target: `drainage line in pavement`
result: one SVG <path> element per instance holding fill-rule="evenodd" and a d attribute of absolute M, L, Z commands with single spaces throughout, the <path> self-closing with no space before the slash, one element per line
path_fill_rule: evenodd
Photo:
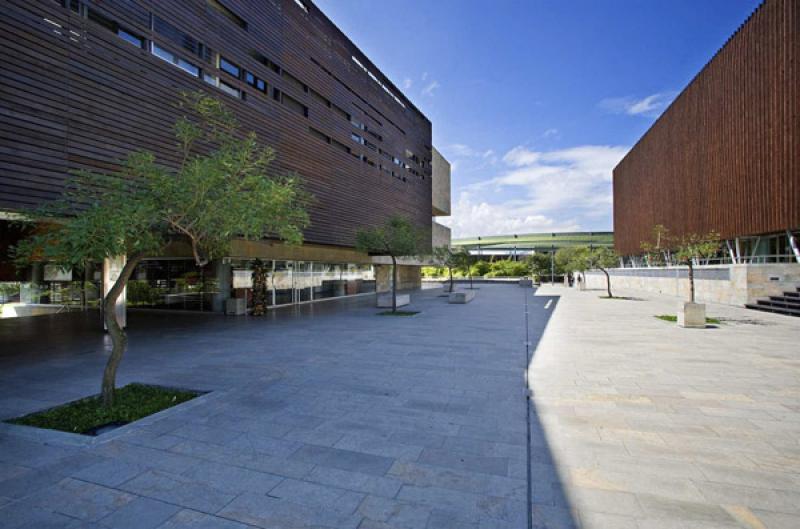
<path fill-rule="evenodd" d="M 529 315 L 527 289 L 523 289 L 524 295 L 525 333 L 525 370 L 524 374 L 526 406 L 526 423 L 527 427 L 526 431 L 527 439 L 526 447 L 527 457 L 527 523 L 528 529 L 533 529 L 532 510 L 532 497 L 531 444 L 531 392 L 528 377 L 531 353 L 530 349 L 531 345 L 529 333 Z"/>

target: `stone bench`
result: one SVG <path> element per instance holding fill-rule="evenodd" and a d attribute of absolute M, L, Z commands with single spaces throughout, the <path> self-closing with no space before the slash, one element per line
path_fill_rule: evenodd
<path fill-rule="evenodd" d="M 463 291 L 451 292 L 448 297 L 448 303 L 455 304 L 464 304 L 470 302 L 474 298 L 476 294 L 474 290 L 467 290 Z"/>
<path fill-rule="evenodd" d="M 392 308 L 392 294 L 383 294 L 377 296 L 377 308 Z M 399 307 L 409 305 L 411 300 L 409 294 L 397 294 L 396 299 L 396 306 Z"/>

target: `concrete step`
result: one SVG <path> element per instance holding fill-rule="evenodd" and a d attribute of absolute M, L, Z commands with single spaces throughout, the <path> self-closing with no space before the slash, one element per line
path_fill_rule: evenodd
<path fill-rule="evenodd" d="M 773 302 L 779 304 L 784 304 L 792 308 L 800 308 L 800 297 L 796 298 L 787 296 L 770 296 L 768 301 Z"/>
<path fill-rule="evenodd" d="M 750 309 L 786 315 L 789 316 L 800 317 L 800 309 L 796 309 L 790 308 L 774 305 L 766 304 L 770 302 L 763 303 L 761 302 L 765 300 L 759 300 L 757 304 L 746 304 L 745 307 Z"/>

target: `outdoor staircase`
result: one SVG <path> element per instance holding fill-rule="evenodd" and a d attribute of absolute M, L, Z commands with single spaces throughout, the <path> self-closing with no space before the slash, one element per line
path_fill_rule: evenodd
<path fill-rule="evenodd" d="M 753 304 L 745 304 L 747 308 L 798 317 L 800 317 L 800 287 L 796 287 L 795 291 L 785 291 L 781 296 L 771 296 L 767 299 L 759 299 Z"/>

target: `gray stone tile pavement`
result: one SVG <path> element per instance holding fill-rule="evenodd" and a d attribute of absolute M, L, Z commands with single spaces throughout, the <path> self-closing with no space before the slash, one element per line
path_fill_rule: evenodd
<path fill-rule="evenodd" d="M 2 527 L 199 528 L 246 528 L 389 529 L 523 527 L 527 524 L 524 371 L 524 299 L 532 294 L 515 286 L 485 286 L 471 305 L 453 306 L 429 290 L 415 294 L 414 308 L 423 312 L 411 319 L 378 318 L 368 300 L 329 303 L 276 313 L 267 319 L 227 318 L 215 315 L 130 312 L 130 348 L 120 371 L 120 383 L 135 381 L 210 391 L 199 405 L 184 405 L 94 441 L 66 442 L 78 436 L 32 436 L 30 429 L 5 425 L 0 430 L 0 518 Z M 95 393 L 108 346 L 91 315 L 70 314 L 55 318 L 0 323 L 0 409 L 9 417 Z"/>
<path fill-rule="evenodd" d="M 800 526 L 800 320 L 721 305 L 708 305 L 708 314 L 723 320 L 720 325 L 703 330 L 690 330 L 653 318 L 658 314 L 674 314 L 679 300 L 649 293 L 619 292 L 639 300 L 604 300 L 597 291 L 578 292 L 555 286 L 538 289 L 537 296 L 560 296 L 529 370 L 535 413 L 550 445 L 552 468 L 533 466 L 537 482 L 549 479 L 562 483 L 566 501 L 583 527 L 600 528 L 672 529 L 707 528 L 790 529 Z M 534 504 L 558 505 L 546 492 L 534 486 Z"/>

